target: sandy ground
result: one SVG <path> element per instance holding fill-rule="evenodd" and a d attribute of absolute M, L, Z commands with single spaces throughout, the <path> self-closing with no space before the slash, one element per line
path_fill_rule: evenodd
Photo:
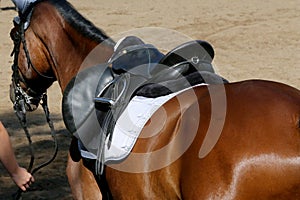
<path fill-rule="evenodd" d="M 112 0 L 108 1 L 96 0 L 71 0 L 70 2 L 86 17 L 111 36 L 132 30 L 142 30 L 146 27 L 154 27 L 169 31 L 175 31 L 190 38 L 209 41 L 214 47 L 216 54 L 214 62 L 217 72 L 231 81 L 237 81 L 247 79 L 265 79 L 279 81 L 300 88 L 300 0 L 282 0 L 251 0 L 228 1 L 216 0 L 205 1 L 201 0 L 187 0 L 183 1 L 173 0 L 162 1 L 158 0 L 136 0 L 126 1 Z M 8 0 L 0 0 L 0 119 L 8 129 L 19 163 L 26 167 L 29 161 L 29 156 L 26 138 L 13 112 L 8 92 L 11 76 L 12 59 L 10 55 L 12 48 L 12 42 L 9 37 L 9 32 L 12 27 L 12 20 L 16 13 L 12 8 L 12 3 Z M 32 191 L 23 195 L 23 199 L 72 199 L 65 174 L 67 151 L 70 137 L 64 127 L 61 115 L 61 93 L 58 85 L 54 84 L 48 91 L 51 115 L 58 133 L 59 147 L 59 155 L 53 163 L 36 174 L 36 182 L 32 187 Z M 29 129 L 32 136 L 38 164 L 49 158 L 52 147 L 48 130 L 41 109 L 28 115 Z M 0 199 L 8 199 L 17 189 L 1 165 L 0 166 Z M 157 35 L 156 39 L 163 43 L 165 39 Z"/>

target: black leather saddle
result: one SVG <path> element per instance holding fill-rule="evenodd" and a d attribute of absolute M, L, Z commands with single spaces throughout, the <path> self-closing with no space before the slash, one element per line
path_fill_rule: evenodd
<path fill-rule="evenodd" d="M 125 38 L 115 46 L 115 51 L 108 63 L 89 68 L 81 72 L 71 80 L 65 90 L 63 97 L 63 119 L 69 131 L 82 141 L 85 147 L 90 151 L 97 155 L 99 149 L 103 149 L 105 140 L 109 137 L 111 137 L 115 123 L 120 115 L 134 95 L 138 95 L 152 97 L 169 94 L 171 92 L 175 92 L 188 86 L 204 82 L 211 84 L 217 84 L 227 82 L 215 73 L 211 63 L 214 57 L 214 51 L 212 47 L 208 42 L 199 40 L 191 41 L 183 44 L 175 48 L 165 55 L 151 44 L 146 44 L 138 38 L 133 36 L 130 36 Z M 97 144 L 92 147 L 88 145 L 96 141 Z"/>

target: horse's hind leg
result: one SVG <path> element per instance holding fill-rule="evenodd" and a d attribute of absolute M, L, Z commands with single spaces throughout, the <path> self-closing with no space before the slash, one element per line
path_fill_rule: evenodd
<path fill-rule="evenodd" d="M 68 162 L 66 171 L 71 189 L 73 197 L 76 200 L 97 200 L 102 198 L 101 193 L 92 173 L 86 168 L 83 166 L 82 161 L 76 162 L 72 160 L 70 155 L 68 155 Z"/>

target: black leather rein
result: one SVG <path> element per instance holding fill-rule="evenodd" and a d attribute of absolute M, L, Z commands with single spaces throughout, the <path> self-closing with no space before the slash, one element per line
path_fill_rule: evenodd
<path fill-rule="evenodd" d="M 28 63 L 28 67 L 32 67 L 37 74 L 42 77 L 48 79 L 55 79 L 55 77 L 50 77 L 42 74 L 36 69 L 31 61 L 29 53 L 27 47 L 25 38 L 24 21 L 22 20 L 20 21 L 19 28 L 15 34 L 12 38 L 14 42 L 14 47 L 13 51 L 11 55 L 14 55 L 14 61 L 12 67 L 13 74 L 12 75 L 13 95 L 13 106 L 14 110 L 25 133 L 29 144 L 30 155 L 31 157 L 29 165 L 27 169 L 32 175 L 42 168 L 50 164 L 54 160 L 56 156 L 58 151 L 58 147 L 56 135 L 54 128 L 53 123 L 50 118 L 50 113 L 48 107 L 47 96 L 46 92 L 42 93 L 42 94 L 35 92 L 27 86 L 26 82 L 19 71 L 18 61 L 21 43 L 23 44 L 23 49 L 25 53 Z M 34 155 L 34 150 L 32 146 L 32 142 L 30 134 L 27 127 L 26 112 L 27 110 L 32 111 L 31 105 L 32 103 L 37 105 L 40 104 L 43 108 L 46 119 L 51 131 L 51 135 L 53 139 L 54 143 L 54 153 L 50 159 L 34 168 L 33 167 L 35 158 Z M 22 191 L 19 187 L 17 192 L 13 196 L 14 199 L 21 199 Z M 27 88 L 27 92 L 24 91 L 20 85 L 21 81 Z M 29 96 L 27 93 L 28 91 L 34 96 Z"/>

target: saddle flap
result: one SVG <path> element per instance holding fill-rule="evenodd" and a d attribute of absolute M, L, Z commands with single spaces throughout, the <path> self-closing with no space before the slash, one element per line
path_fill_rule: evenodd
<path fill-rule="evenodd" d="M 97 87 L 99 82 L 109 82 L 112 78 L 111 74 L 107 70 L 107 65 L 104 64 L 91 67 L 80 72 L 74 77 L 72 79 L 68 84 L 64 91 L 62 103 L 62 109 L 63 119 L 67 129 L 73 134 L 80 128 L 94 110 L 94 100 L 95 94 L 97 94 L 101 88 Z"/>

